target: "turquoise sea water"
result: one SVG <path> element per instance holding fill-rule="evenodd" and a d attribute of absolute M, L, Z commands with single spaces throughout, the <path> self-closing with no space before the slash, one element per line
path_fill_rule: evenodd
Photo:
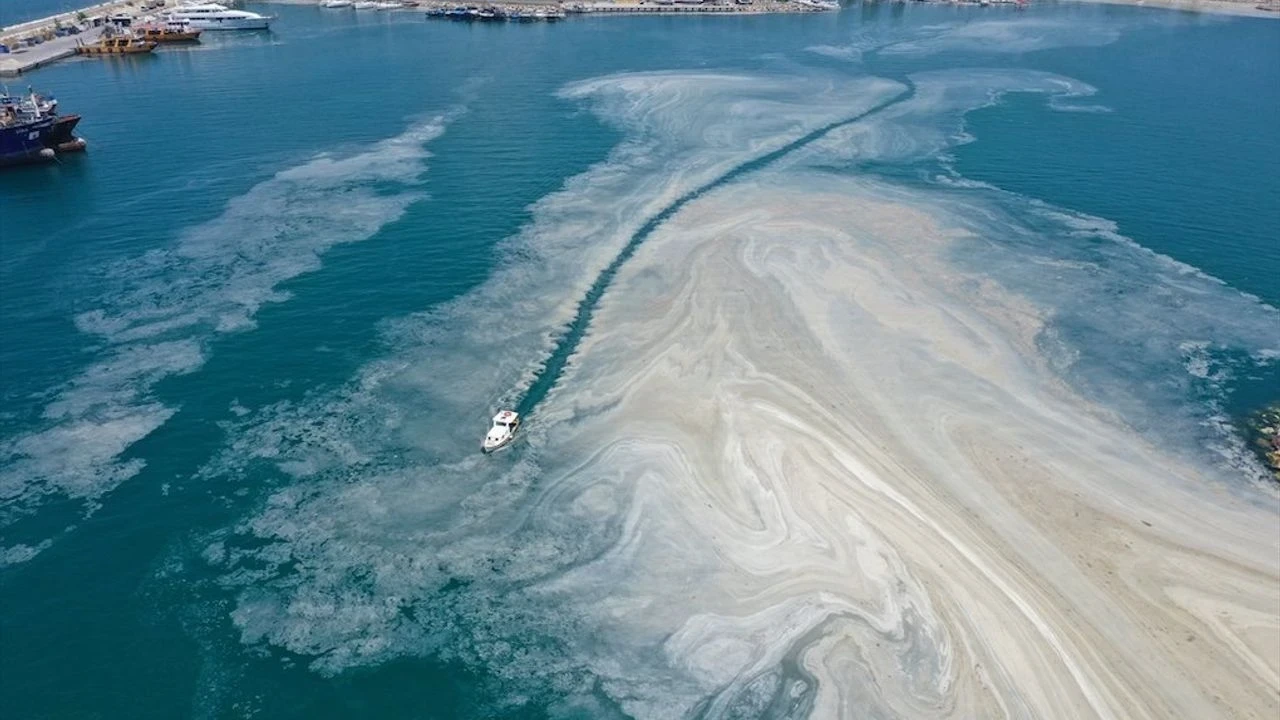
<path fill-rule="evenodd" d="M 534 410 L 552 394 L 573 396 L 562 375 L 615 271 L 659 223 L 699 197 L 802 150 L 833 148 L 825 169 L 946 197 L 984 240 L 958 250 L 955 262 L 979 269 L 1052 311 L 1052 323 L 1037 341 L 1067 381 L 1155 440 L 1184 443 L 1186 454 L 1246 486 L 1258 469 L 1223 422 L 1280 395 L 1275 365 L 1280 282 L 1280 23 L 1105 6 L 1045 5 L 1027 10 L 863 5 L 828 15 L 718 18 L 578 18 L 556 25 L 470 25 L 276 5 L 272 32 L 217 36 L 143 58 L 62 62 L 29 77 L 83 118 L 88 155 L 0 175 L 0 370 L 4 379 L 0 423 L 0 703 L 12 717 L 611 717 L 628 699 L 579 658 L 594 636 L 525 597 L 537 579 L 595 558 L 610 541 L 610 527 L 558 527 L 531 511 L 509 529 L 555 548 L 546 569 L 513 571 L 523 555 L 496 546 L 463 558 L 453 545 L 419 556 L 412 549 L 468 535 L 454 510 L 485 504 L 492 485 L 422 484 L 435 505 L 395 532 L 363 521 L 356 499 L 324 489 L 466 462 L 492 408 L 507 403 Z M 902 84 L 865 112 L 843 112 L 826 92 L 872 93 L 851 83 L 870 76 Z"/>

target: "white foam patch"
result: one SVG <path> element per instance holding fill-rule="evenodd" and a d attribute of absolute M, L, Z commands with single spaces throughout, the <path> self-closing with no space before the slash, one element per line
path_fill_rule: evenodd
<path fill-rule="evenodd" d="M 0 446 L 0 503 L 0 527 L 34 511 L 51 495 L 92 503 L 140 471 L 146 462 L 140 458 L 122 458 L 131 446 L 163 425 L 177 411 L 156 398 L 151 389 L 162 379 L 197 371 L 206 359 L 209 341 L 218 334 L 249 329 L 262 305 L 287 299 L 277 285 L 319 267 L 322 253 L 335 245 L 368 239 L 423 196 L 418 183 L 428 156 L 426 144 L 442 133 L 450 117 L 440 117 L 413 125 L 405 133 L 348 156 L 324 155 L 279 173 L 229 202 L 220 217 L 185 231 L 174 245 L 117 264 L 107 269 L 108 293 L 97 308 L 76 317 L 77 328 L 103 341 L 94 361 L 58 391 L 43 413 L 43 426 L 7 440 Z"/>
<path fill-rule="evenodd" d="M 957 145 L 970 142 L 974 139 L 965 130 L 965 115 L 975 110 L 996 105 L 1009 93 L 1032 93 L 1046 96 L 1051 104 L 1069 103 L 1096 94 L 1096 88 L 1068 77 L 1040 71 L 969 68 L 916 73 L 909 77 L 915 90 L 912 97 L 866 119 L 835 130 L 790 161 L 807 163 L 812 156 L 848 161 L 906 163 L 937 158 Z"/>
<path fill-rule="evenodd" d="M 859 63 L 863 61 L 865 55 L 889 44 L 895 36 L 891 36 L 875 32 L 861 32 L 854 36 L 849 43 L 841 45 L 824 44 L 812 46 L 805 48 L 807 52 L 837 60 L 853 63 Z"/>
<path fill-rule="evenodd" d="M 638 717 L 728 716 L 781 702 L 789 657 L 806 667 L 812 717 L 842 716 L 853 710 L 884 717 L 1132 717 L 1154 706 L 1212 714 L 1225 687 L 1233 707 L 1268 707 L 1280 621 L 1264 619 L 1280 574 L 1280 538 L 1274 533 L 1275 496 L 1223 494 L 1205 467 L 1152 444 L 1060 383 L 1035 342 L 1054 312 L 991 281 L 990 266 L 971 269 L 953 259 L 971 241 L 977 207 L 873 183 L 792 171 L 749 178 L 690 205 L 637 254 L 599 310 L 592 334 L 542 422 L 558 422 L 547 495 L 586 491 L 604 478 L 629 477 L 633 502 L 611 551 L 544 585 L 560 612 L 575 606 L 600 638 L 592 666 L 627 712 Z M 1209 311 L 1275 319 L 1268 309 L 1235 301 L 1227 288 L 1208 298 L 1201 287 L 1169 286 L 1154 257 L 1148 265 L 1114 270 Z M 1220 655 L 1202 645 L 1187 646 L 1187 631 L 1210 639 Z M 763 702 L 755 693 L 769 671 L 778 676 Z"/>
<path fill-rule="evenodd" d="M 262 513 L 239 527 L 228 545 L 241 535 L 268 541 L 267 549 L 230 551 L 226 584 L 245 588 L 235 619 L 246 642 L 265 642 L 315 656 L 314 669 L 327 673 L 408 653 L 453 652 L 466 662 L 499 668 L 513 683 L 498 696 L 515 697 L 530 684 L 570 682 L 576 661 L 562 663 L 512 649 L 521 632 L 536 643 L 545 619 L 521 617 L 521 605 L 490 585 L 542 575 L 574 555 L 601 545 L 597 513 L 618 505 L 605 497 L 591 500 L 593 511 L 574 521 L 583 532 L 510 538 L 502 532 L 536 477 L 532 463 L 492 463 L 474 451 L 494 408 L 513 402 L 595 278 L 649 219 L 682 196 L 751 160 L 824 126 L 859 114 L 903 90 L 897 83 L 872 78 L 851 80 L 648 72 L 572 84 L 561 93 L 629 133 L 608 159 L 534 206 L 532 223 L 503 246 L 508 260 L 484 286 L 453 304 L 389 326 L 389 341 L 405 349 L 365 368 L 347 390 L 251 414 L 225 454 L 205 470 L 209 476 L 237 476 L 265 461 L 316 490 L 283 489 Z M 454 580 L 476 584 L 464 597 L 431 600 Z M 523 432 L 525 448 L 541 443 L 537 419 Z M 510 629 L 493 628 L 484 614 L 510 619 Z M 368 580 L 351 586 L 352 572 Z M 401 598 L 401 605 L 383 603 L 390 596 Z"/>
<path fill-rule="evenodd" d="M 1149 251 L 1121 234 L 1112 222 L 1056 208 L 958 175 L 948 154 L 955 146 L 975 141 L 964 126 L 967 112 L 998 104 L 1008 92 L 1045 94 L 1052 109 L 1095 94 L 1095 88 L 1068 77 L 1028 70 L 944 70 L 911 75 L 916 94 L 878 114 L 838 130 L 785 160 L 791 166 L 831 164 L 833 157 L 850 162 L 939 163 L 942 172 L 932 178 L 936 184 L 969 192 L 943 202 L 954 218 L 983 240 L 956 246 L 969 266 L 981 269 L 1053 311 L 1053 318 L 1037 340 L 1060 372 L 1148 436 L 1186 449 L 1188 462 L 1208 448 L 1220 463 L 1260 483 L 1266 475 L 1230 424 L 1223 420 L 1222 397 L 1233 372 L 1258 367 L 1280 346 L 1280 321 L 1275 310 L 1181 263 Z M 1224 366 L 1211 383 L 1186 372 L 1181 348 L 1188 343 L 1204 344 Z M 1107 316 L 1095 312 L 1100 297 L 1109 306 Z"/>
<path fill-rule="evenodd" d="M 919 37 L 890 44 L 878 50 L 881 54 L 922 56 L 946 52 L 963 52 L 1017 54 L 1062 47 L 1096 47 L 1114 43 L 1120 37 L 1125 26 L 1111 19 L 1085 20 L 1070 18 L 1049 18 L 1028 16 L 1011 19 L 984 20 L 928 27 L 921 30 Z"/>
<path fill-rule="evenodd" d="M 826 57 L 853 62 L 861 62 L 863 53 L 861 49 L 851 46 L 816 45 L 805 49 L 808 51 Z"/>
<path fill-rule="evenodd" d="M 565 91 L 629 133 L 614 156 L 534 207 L 534 223 L 506 245 L 508 261 L 489 283 L 455 304 L 393 325 L 389 338 L 402 349 L 362 370 L 347 389 L 249 414 L 208 476 L 279 483 L 250 518 L 208 539 L 201 555 L 237 600 L 231 616 L 243 642 L 307 655 L 315 672 L 330 674 L 407 655 L 432 655 L 494 677 L 492 715 L 551 699 L 586 708 L 599 695 L 633 717 L 1144 717 L 1215 714 L 1221 703 L 1262 713 L 1272 701 L 1280 628 L 1270 608 L 1279 573 L 1273 502 L 1148 440 L 1066 383 L 1039 343 L 1056 309 L 1014 285 L 1053 278 L 1062 261 L 1014 263 L 1043 231 L 1065 225 L 989 188 L 952 186 L 921 192 L 809 169 L 866 157 L 909 163 L 954 144 L 956 116 L 1013 88 L 1087 95 L 1087 87 L 1053 75 L 994 73 L 966 86 L 962 74 L 917 77 L 918 96 L 693 201 L 647 240 L 610 289 L 565 376 L 507 453 L 482 458 L 474 449 L 493 409 L 514 399 L 587 286 L 646 219 L 683 195 L 768 150 L 892 95 L 892 84 L 870 84 L 856 101 L 791 78 L 667 73 L 614 76 L 572 86 Z M 1269 312 L 1220 285 L 1169 285 L 1156 256 L 1134 252 L 1118 272 L 1214 315 Z M 969 264 L 987 241 L 1001 249 L 988 268 Z"/>
<path fill-rule="evenodd" d="M 35 546 L 21 544 L 0 548 L 0 569 L 12 565 L 20 564 L 29 561 L 52 545 L 52 540 L 46 540 Z"/>

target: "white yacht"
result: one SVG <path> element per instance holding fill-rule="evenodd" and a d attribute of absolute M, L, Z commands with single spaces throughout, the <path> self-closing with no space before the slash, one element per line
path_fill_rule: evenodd
<path fill-rule="evenodd" d="M 493 452 L 507 445 L 514 439 L 514 435 L 520 424 L 519 414 L 510 410 L 503 410 L 493 417 L 492 425 L 482 443 L 482 451 L 486 453 Z"/>
<path fill-rule="evenodd" d="M 253 30 L 268 29 L 270 18 L 261 14 L 229 8 L 223 5 L 211 3 L 179 5 L 168 14 L 169 19 L 187 21 L 191 27 L 203 30 Z"/>

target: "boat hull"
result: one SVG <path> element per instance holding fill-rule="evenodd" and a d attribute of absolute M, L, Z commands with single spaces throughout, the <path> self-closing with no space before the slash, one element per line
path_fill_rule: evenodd
<path fill-rule="evenodd" d="M 145 54 L 152 52 L 155 46 L 155 42 L 148 45 L 142 46 L 117 47 L 83 46 L 76 48 L 77 54 L 88 55 L 122 55 Z"/>
<path fill-rule="evenodd" d="M 81 138 L 74 136 L 74 130 L 82 116 L 74 115 L 57 116 L 44 141 L 46 146 L 59 154 L 63 154 L 75 152 L 83 152 L 88 144 Z"/>
<path fill-rule="evenodd" d="M 483 453 L 488 454 L 498 451 L 509 446 L 514 441 L 514 434 L 507 436 L 504 440 L 494 444 L 490 444 L 487 442 L 482 442 L 481 449 Z"/>
<path fill-rule="evenodd" d="M 195 29 L 212 31 L 223 30 L 264 30 L 269 28 L 270 18 L 230 18 L 226 19 L 208 18 L 188 18 L 189 26 Z"/>
<path fill-rule="evenodd" d="M 182 43 L 197 42 L 202 31 L 198 30 L 180 31 L 160 30 L 162 31 L 144 31 L 143 38 L 150 41 L 160 43 Z"/>
<path fill-rule="evenodd" d="M 46 118 L 31 123 L 10 127 L 0 128 L 0 166 L 6 166 L 49 161 L 55 158 L 55 152 L 46 146 L 44 140 L 54 122 L 53 118 Z"/>

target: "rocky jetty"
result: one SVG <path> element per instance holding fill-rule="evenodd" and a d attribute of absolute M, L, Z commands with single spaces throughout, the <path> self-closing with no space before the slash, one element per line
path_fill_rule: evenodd
<path fill-rule="evenodd" d="M 1277 481 L 1280 482 L 1280 401 L 1255 413 L 1250 419 L 1248 425 L 1248 432 L 1251 446 L 1257 451 L 1261 460 Z"/>

